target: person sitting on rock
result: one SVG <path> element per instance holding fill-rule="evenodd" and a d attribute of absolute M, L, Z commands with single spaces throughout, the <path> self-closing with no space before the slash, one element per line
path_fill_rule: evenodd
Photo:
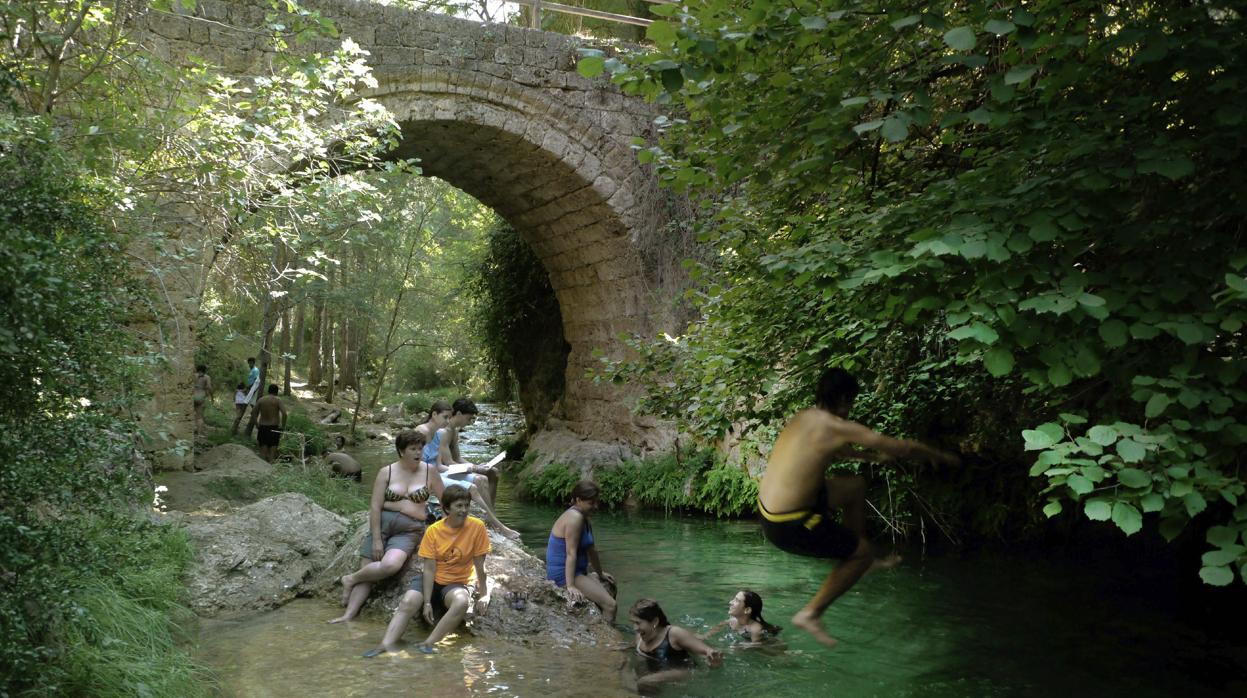
<path fill-rule="evenodd" d="M 449 426 L 453 423 L 462 426 L 470 424 L 476 413 L 476 406 L 470 401 L 463 399 L 455 402 L 465 411 L 456 414 L 449 403 L 440 400 L 432 404 L 427 421 L 415 428 L 428 438 L 423 454 L 423 460 L 436 466 L 446 479 L 453 479 L 468 475 L 461 483 L 468 491 L 472 501 L 481 507 L 485 520 L 512 540 L 520 540 L 520 534 L 504 524 L 497 518 L 491 502 L 487 496 L 488 489 L 482 489 L 480 483 L 488 482 L 486 476 L 467 472 L 454 476 L 447 474 L 457 455 L 457 429 Z M 454 440 L 455 448 L 453 456 L 448 446 L 448 440 Z M 480 482 L 472 481 L 479 476 Z M 464 401 L 470 408 L 463 406 Z"/>
<path fill-rule="evenodd" d="M 475 601 L 477 615 L 485 613 L 490 599 L 484 562 L 491 549 L 488 533 L 483 521 L 468 515 L 471 501 L 469 492 L 459 484 L 445 487 L 441 500 L 447 517 L 428 527 L 418 550 L 423 572 L 413 578 L 385 632 L 380 648 L 368 652 L 364 656 L 374 656 L 383 652 L 394 652 L 413 615 L 420 612 L 433 629 L 426 639 L 415 647 L 422 653 L 433 653 L 433 646 L 458 627 L 465 617 L 470 603 Z"/>
<path fill-rule="evenodd" d="M 482 488 L 482 495 L 491 506 L 496 501 L 497 493 L 498 473 L 496 468 L 472 463 L 462 457 L 459 446 L 459 438 L 461 430 L 474 424 L 479 411 L 473 401 L 465 397 L 460 397 L 454 401 L 450 416 L 443 430 L 444 436 L 439 440 L 438 463 L 446 479 L 452 480 L 462 483 L 470 483 Z M 451 466 L 460 466 L 452 473 L 446 473 Z"/>
<path fill-rule="evenodd" d="M 616 617 L 617 605 L 613 594 L 604 584 L 614 585 L 614 578 L 604 571 L 596 550 L 590 515 L 598 507 L 599 487 L 591 480 L 582 480 L 573 488 L 570 507 L 557 518 L 549 535 L 545 559 L 547 579 L 554 581 L 557 586 L 564 589 L 569 602 L 577 602 L 587 598 L 598 606 L 609 623 L 613 623 Z M 590 562 L 597 573 L 589 574 L 588 569 Z"/>
<path fill-rule="evenodd" d="M 423 462 L 420 457 L 425 441 L 422 434 L 413 430 L 404 430 L 396 436 L 395 445 L 399 455 L 398 461 L 378 471 L 373 487 L 369 510 L 369 531 L 359 550 L 364 562 L 356 573 L 341 576 L 343 615 L 328 621 L 335 623 L 351 620 L 358 614 L 374 583 L 398 573 L 420 542 L 428 516 L 428 503 L 431 495 L 442 496 L 444 488 L 443 481 L 435 468 Z"/>
<path fill-rule="evenodd" d="M 346 439 L 340 434 L 335 436 L 335 450 L 324 456 L 326 463 L 330 465 L 333 476 L 348 479 L 353 479 L 358 482 L 362 482 L 362 468 L 356 460 L 344 451 Z"/>

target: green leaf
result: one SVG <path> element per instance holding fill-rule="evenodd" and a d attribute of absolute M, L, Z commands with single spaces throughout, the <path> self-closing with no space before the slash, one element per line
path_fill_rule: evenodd
<path fill-rule="evenodd" d="M 1162 520 L 1159 526 L 1159 531 L 1168 543 L 1176 539 L 1185 527 L 1186 523 L 1186 519 L 1177 516 L 1173 516 Z"/>
<path fill-rule="evenodd" d="M 1226 526 L 1213 526 L 1208 531 L 1206 537 L 1207 542 L 1215 546 L 1223 548 L 1236 544 L 1239 534 L 1237 530 Z"/>
<path fill-rule="evenodd" d="M 1116 442 L 1119 436 L 1117 430 L 1110 426 L 1104 425 L 1095 425 L 1087 432 L 1087 436 L 1093 441 L 1098 444 L 1106 447 L 1111 445 Z"/>
<path fill-rule="evenodd" d="M 1226 547 L 1204 553 L 1201 559 L 1204 565 L 1209 566 L 1216 566 L 1227 565 L 1237 561 L 1243 553 L 1245 549 L 1242 545 L 1232 545 Z"/>
<path fill-rule="evenodd" d="M 1207 584 L 1215 586 L 1226 586 L 1232 583 L 1234 578 L 1232 570 L 1227 566 L 1221 566 L 1219 567 L 1203 567 L 1200 571 L 1200 577 Z"/>
<path fill-rule="evenodd" d="M 1117 473 L 1118 481 L 1129 487 L 1138 488 L 1145 487 L 1151 484 L 1152 480 L 1150 474 L 1142 470 L 1134 468 L 1125 468 Z"/>
<path fill-rule="evenodd" d="M 993 19 L 987 22 L 984 27 L 985 31 L 1000 36 L 1004 36 L 1016 30 L 1016 26 L 1011 22 L 1005 20 Z"/>
<path fill-rule="evenodd" d="M 1049 368 L 1047 372 L 1048 381 L 1055 387 L 1062 387 L 1069 384 L 1072 380 L 1073 376 L 1069 368 L 1062 364 L 1058 364 Z"/>
<path fill-rule="evenodd" d="M 1090 519 L 1096 521 L 1106 521 L 1110 519 L 1112 512 L 1112 508 L 1108 501 L 1099 498 L 1088 500 L 1084 506 L 1084 513 Z"/>
<path fill-rule="evenodd" d="M 1123 438 L 1116 443 L 1116 452 L 1121 457 L 1124 462 L 1131 463 L 1141 462 L 1146 457 L 1146 449 L 1143 444 L 1128 438 Z"/>
<path fill-rule="evenodd" d="M 892 21 L 890 24 L 894 29 L 898 30 L 917 24 L 921 19 L 920 15 L 910 15 L 903 18 Z"/>
<path fill-rule="evenodd" d="M 1138 166 L 1137 171 L 1141 173 L 1157 173 L 1174 181 L 1190 175 L 1195 171 L 1195 164 L 1188 158 L 1180 156 L 1165 159 L 1146 161 Z"/>
<path fill-rule="evenodd" d="M 1128 536 L 1138 532 L 1142 527 L 1142 514 L 1133 505 L 1122 502 L 1116 502 L 1112 508 L 1112 521 Z"/>
<path fill-rule="evenodd" d="M 661 80 L 665 89 L 670 93 L 676 93 L 682 88 L 684 81 L 683 75 L 679 69 L 668 69 L 661 72 Z"/>
<path fill-rule="evenodd" d="M 827 21 L 823 17 L 817 16 L 807 16 L 801 18 L 800 23 L 805 29 L 813 31 L 821 31 L 827 27 Z"/>
<path fill-rule="evenodd" d="M 1022 434 L 1025 441 L 1025 450 L 1029 451 L 1034 450 L 1041 450 L 1051 447 L 1056 441 L 1047 434 L 1038 430 L 1024 430 Z"/>
<path fill-rule="evenodd" d="M 1205 498 L 1198 492 L 1191 492 L 1183 497 L 1183 502 L 1187 512 L 1190 517 L 1194 517 L 1206 509 L 1207 504 Z"/>
<path fill-rule="evenodd" d="M 1079 303 L 1087 307 L 1103 307 L 1106 303 L 1104 298 L 1090 293 L 1081 293 L 1077 299 Z"/>
<path fill-rule="evenodd" d="M 1150 419 L 1160 416 L 1168 407 L 1172 401 L 1168 395 L 1161 393 L 1155 393 L 1148 401 L 1145 408 L 1145 416 Z"/>
<path fill-rule="evenodd" d="M 1036 427 L 1037 430 L 1044 433 L 1055 443 L 1065 439 L 1065 432 L 1063 427 L 1059 424 L 1052 422 L 1046 422 Z"/>
<path fill-rule="evenodd" d="M 1109 347 L 1116 348 L 1123 346 L 1128 342 L 1128 329 L 1124 322 L 1114 319 L 1102 323 L 1099 328 L 1099 333 L 1101 337 Z"/>
<path fill-rule="evenodd" d="M 883 125 L 884 121 L 878 119 L 857 124 L 853 128 L 854 132 L 859 135 L 878 129 Z"/>
<path fill-rule="evenodd" d="M 602 74 L 604 70 L 605 59 L 600 56 L 588 56 L 580 60 L 577 65 L 577 72 L 585 78 L 593 78 Z"/>
<path fill-rule="evenodd" d="M 1066 484 L 1077 495 L 1081 496 L 1090 493 L 1094 488 L 1093 483 L 1085 477 L 1076 474 L 1068 477 Z"/>
<path fill-rule="evenodd" d="M 1019 65 L 1013 67 L 1006 72 L 1004 79 L 1005 85 L 1015 85 L 1027 81 L 1034 75 L 1037 70 L 1037 66 L 1031 65 Z"/>
<path fill-rule="evenodd" d="M 654 21 L 646 30 L 646 37 L 660 46 L 669 46 L 675 43 L 677 36 L 677 31 L 674 25 L 665 21 Z"/>
<path fill-rule="evenodd" d="M 959 327 L 950 332 L 948 336 L 952 339 L 959 341 L 972 338 L 984 344 L 989 345 L 994 344 L 999 338 L 998 333 L 991 327 L 981 322 L 973 322 L 973 323 Z"/>
<path fill-rule="evenodd" d="M 1043 507 L 1043 512 L 1048 519 L 1060 513 L 1063 509 L 1062 503 L 1057 500 L 1051 500 Z"/>
<path fill-rule="evenodd" d="M 990 349 L 984 354 L 984 364 L 990 374 L 994 377 L 1000 377 L 1009 374 L 1014 367 L 1015 361 L 1013 354 L 1006 348 L 997 346 Z"/>
<path fill-rule="evenodd" d="M 1164 496 L 1154 492 L 1147 494 L 1140 498 L 1140 502 L 1143 512 L 1147 513 L 1158 512 L 1162 510 L 1164 506 Z"/>
<path fill-rule="evenodd" d="M 943 39 L 944 43 L 956 51 L 968 51 L 974 48 L 977 42 L 974 31 L 970 27 L 962 26 L 950 30 L 944 34 Z"/>
<path fill-rule="evenodd" d="M 1077 425 L 1084 424 L 1088 421 L 1086 418 L 1080 415 L 1062 412 L 1058 415 L 1062 421 L 1067 424 Z"/>
<path fill-rule="evenodd" d="M 1239 277 L 1233 274 L 1227 273 L 1225 276 L 1225 282 L 1228 287 L 1240 294 L 1247 294 L 1247 277 Z"/>
<path fill-rule="evenodd" d="M 895 116 L 891 116 L 885 119 L 880 131 L 881 135 L 890 142 L 895 143 L 903 141 L 908 137 L 908 128 L 904 120 Z"/>

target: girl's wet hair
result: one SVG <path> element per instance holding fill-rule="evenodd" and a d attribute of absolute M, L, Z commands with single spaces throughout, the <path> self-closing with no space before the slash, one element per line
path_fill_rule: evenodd
<path fill-rule="evenodd" d="M 773 635 L 779 633 L 781 628 L 765 621 L 762 615 L 763 603 L 760 595 L 751 590 L 745 589 L 741 591 L 744 606 L 749 610 L 749 617 L 751 621 L 757 621 L 763 626 L 765 630 Z"/>
<path fill-rule="evenodd" d="M 401 455 L 405 449 L 414 444 L 418 444 L 422 446 L 427 442 L 425 436 L 421 433 L 417 431 L 408 429 L 401 432 L 397 435 L 394 442 L 397 452 Z"/>
<path fill-rule="evenodd" d="M 578 499 L 587 501 L 599 499 L 600 491 L 599 486 L 592 480 L 585 479 L 578 482 L 574 487 L 571 494 L 573 502 Z"/>
<path fill-rule="evenodd" d="M 426 422 L 432 419 L 432 418 L 435 413 L 448 412 L 452 412 L 452 406 L 446 400 L 439 400 L 432 403 L 427 417 L 426 418 Z"/>
<path fill-rule="evenodd" d="M 669 625 L 669 621 L 656 600 L 643 598 L 636 601 L 630 610 L 630 615 L 637 617 L 649 622 L 658 620 L 658 627 L 663 627 Z"/>

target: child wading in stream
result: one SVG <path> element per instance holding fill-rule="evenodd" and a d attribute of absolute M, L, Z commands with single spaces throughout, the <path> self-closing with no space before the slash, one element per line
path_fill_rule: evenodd
<path fill-rule="evenodd" d="M 780 549 L 797 555 L 841 560 L 808 604 L 792 617 L 792 624 L 831 648 L 838 642 L 823 630 L 822 615 L 830 605 L 871 569 L 894 566 L 901 560 L 896 554 L 877 561 L 865 534 L 865 482 L 860 476 L 824 477 L 828 463 L 838 460 L 887 461 L 893 458 L 923 458 L 933 463 L 960 464 L 958 457 L 911 440 L 897 440 L 846 419 L 859 389 L 856 379 L 842 368 L 829 368 L 820 378 L 815 393 L 816 407 L 798 412 L 785 426 L 776 441 L 759 488 L 759 509 L 764 536 Z M 843 525 L 833 521 L 834 510 L 842 512 Z M 852 444 L 878 452 L 871 454 L 853 449 Z"/>

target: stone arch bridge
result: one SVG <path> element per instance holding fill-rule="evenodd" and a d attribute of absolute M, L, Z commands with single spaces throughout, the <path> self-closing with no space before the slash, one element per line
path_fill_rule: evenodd
<path fill-rule="evenodd" d="M 566 354 L 564 391 L 557 403 L 525 409 L 543 428 L 532 444 L 537 451 L 580 461 L 611 461 L 629 453 L 667 448 L 672 434 L 653 420 L 632 415 L 627 392 L 585 379 L 596 348 L 616 357 L 623 353 L 620 334 L 669 330 L 670 303 L 659 303 L 651 289 L 661 285 L 638 249 L 654 239 L 673 214 L 651 171 L 639 164 L 629 144 L 636 137 L 648 137 L 656 109 L 602 81 L 588 81 L 576 72 L 578 38 L 512 26 L 480 23 L 355 0 L 302 0 L 302 5 L 318 11 L 368 52 L 378 87 L 364 95 L 385 104 L 403 128 L 397 156 L 419 158 L 425 174 L 440 177 L 495 209 L 530 243 L 547 270 L 561 308 Z M 238 75 L 248 75 L 266 60 L 262 27 L 268 3 L 263 0 L 202 0 L 187 14 L 151 13 L 141 19 L 146 44 L 161 57 L 175 61 L 194 54 Z M 336 49 L 339 39 L 311 45 L 312 50 Z"/>

